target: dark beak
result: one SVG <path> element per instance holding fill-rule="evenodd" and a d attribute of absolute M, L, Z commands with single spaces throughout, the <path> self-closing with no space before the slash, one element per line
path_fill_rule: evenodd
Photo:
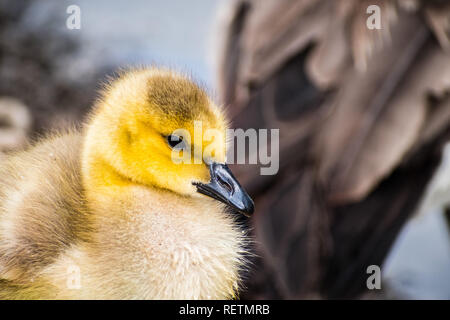
<path fill-rule="evenodd" d="M 193 183 L 197 188 L 198 192 L 222 202 L 246 216 L 250 216 L 254 210 L 254 205 L 253 201 L 235 178 L 226 164 L 212 163 L 209 166 L 211 178 L 209 184 L 197 183 Z"/>

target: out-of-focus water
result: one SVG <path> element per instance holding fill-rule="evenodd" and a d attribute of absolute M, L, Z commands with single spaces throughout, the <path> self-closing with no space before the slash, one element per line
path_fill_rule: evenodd
<path fill-rule="evenodd" d="M 192 74 L 196 79 L 211 87 L 214 81 L 211 58 L 212 47 L 215 40 L 211 31 L 214 26 L 216 9 L 222 0 L 173 0 L 169 1 L 151 0 L 117 0 L 113 1 L 103 0 L 70 0 L 54 1 L 37 1 L 28 16 L 30 27 L 37 28 L 44 23 L 50 13 L 57 19 L 62 19 L 53 25 L 69 37 L 82 42 L 81 50 L 76 56 L 76 60 L 66 61 L 65 71 L 79 73 L 84 72 L 107 65 L 119 67 L 134 66 L 154 64 L 166 66 Z M 66 28 L 65 19 L 70 16 L 66 12 L 66 8 L 73 4 L 79 6 L 81 11 L 81 30 L 70 30 Z"/>
<path fill-rule="evenodd" d="M 78 0 L 83 16 L 82 34 L 88 46 L 96 50 L 100 50 L 117 64 L 144 64 L 155 63 L 171 66 L 193 73 L 197 77 L 206 82 L 211 83 L 213 78 L 209 62 L 208 53 L 211 45 L 209 35 L 213 25 L 215 10 L 219 0 L 162 1 L 158 0 L 137 0 L 130 1 L 122 0 L 116 1 L 98 0 L 94 1 Z"/>
<path fill-rule="evenodd" d="M 428 299 L 450 299 L 450 238 L 448 229 L 441 210 L 433 210 L 433 211 L 413 219 L 404 227 L 382 269 L 382 276 L 392 289 L 399 293 L 401 298 Z"/>
<path fill-rule="evenodd" d="M 450 225 L 446 222 L 441 208 L 450 202 L 450 143 L 444 150 L 442 163 L 432 180 L 416 216 L 404 227 L 382 269 L 383 278 L 395 291 L 408 297 L 419 299 L 450 299 Z"/>

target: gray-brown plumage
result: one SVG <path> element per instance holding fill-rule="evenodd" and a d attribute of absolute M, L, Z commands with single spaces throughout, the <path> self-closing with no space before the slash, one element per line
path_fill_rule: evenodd
<path fill-rule="evenodd" d="M 218 84 L 223 103 L 231 104 L 234 127 L 280 128 L 280 173 L 276 176 L 260 176 L 257 166 L 238 167 L 240 177 L 253 194 L 257 194 L 258 211 L 254 221 L 263 256 L 249 282 L 248 297 L 282 298 L 325 297 L 355 297 L 366 288 L 366 267 L 372 264 L 381 265 L 400 228 L 413 212 L 441 155 L 441 146 L 449 138 L 450 128 L 449 94 L 450 86 L 449 26 L 450 6 L 447 1 L 363 1 L 349 0 L 259 1 L 233 1 L 228 8 L 231 13 L 223 19 L 227 32 L 220 51 Z M 366 21 L 369 15 L 366 11 L 369 5 L 378 5 L 381 10 L 381 30 L 367 28 Z"/>

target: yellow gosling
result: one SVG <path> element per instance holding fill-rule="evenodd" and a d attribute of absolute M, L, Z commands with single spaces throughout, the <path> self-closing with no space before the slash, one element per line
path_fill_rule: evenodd
<path fill-rule="evenodd" d="M 171 71 L 149 68 L 126 72 L 107 86 L 82 130 L 74 130 L 50 136 L 26 151 L 9 156 L 0 166 L 0 299 L 224 299 L 236 297 L 240 282 L 239 272 L 245 265 L 244 253 L 247 240 L 229 209 L 249 215 L 253 210 L 253 203 L 225 165 L 225 133 L 227 122 L 223 114 L 202 89 L 186 77 Z M 173 133 L 182 128 L 194 138 L 196 124 L 200 121 L 204 130 L 214 129 L 222 134 L 215 141 L 216 150 L 203 159 L 201 157 L 210 143 L 204 139 L 187 141 Z M 195 149 L 190 155 L 191 163 L 175 163 L 172 156 L 175 149 L 180 154 Z"/>

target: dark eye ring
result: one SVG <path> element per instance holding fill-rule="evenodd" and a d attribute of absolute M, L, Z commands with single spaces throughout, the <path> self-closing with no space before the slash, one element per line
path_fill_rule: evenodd
<path fill-rule="evenodd" d="M 168 135 L 167 138 L 168 145 L 173 149 L 179 150 L 183 149 L 185 144 L 182 136 L 172 135 Z"/>

